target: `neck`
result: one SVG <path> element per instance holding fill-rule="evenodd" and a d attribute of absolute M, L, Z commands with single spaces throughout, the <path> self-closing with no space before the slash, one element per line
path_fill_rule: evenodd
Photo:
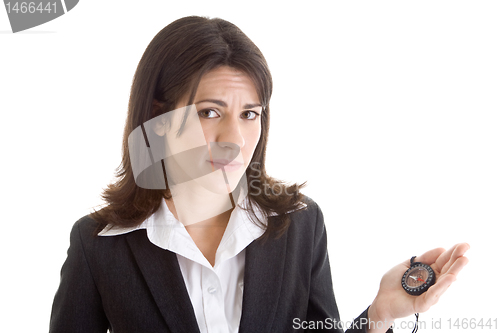
<path fill-rule="evenodd" d="M 177 220 L 181 222 L 186 227 L 195 224 L 201 226 L 226 226 L 231 213 L 234 208 L 229 193 L 215 193 L 199 187 L 195 192 L 191 186 L 176 185 L 175 188 L 171 189 L 172 199 L 165 199 L 167 206 Z"/>

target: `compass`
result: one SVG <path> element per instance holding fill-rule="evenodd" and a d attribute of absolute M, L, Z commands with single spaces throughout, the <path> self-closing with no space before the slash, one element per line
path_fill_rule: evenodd
<path fill-rule="evenodd" d="M 410 259 L 411 266 L 404 274 L 401 281 L 402 286 L 408 294 L 417 296 L 423 293 L 428 290 L 428 288 L 434 284 L 436 279 L 435 274 L 432 268 L 428 265 L 424 264 L 420 262 L 414 262 L 415 256 Z"/>

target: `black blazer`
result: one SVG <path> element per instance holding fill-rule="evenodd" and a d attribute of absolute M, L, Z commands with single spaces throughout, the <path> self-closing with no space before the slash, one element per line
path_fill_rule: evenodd
<path fill-rule="evenodd" d="M 50 323 L 50 333 L 104 333 L 109 328 L 112 333 L 125 333 L 200 332 L 175 253 L 160 248 L 150 242 L 144 229 L 110 237 L 93 236 L 97 222 L 86 216 L 75 223 L 71 232 L 67 259 L 62 267 L 60 284 L 54 299 Z M 321 327 L 315 321 L 322 321 L 325 328 L 333 326 L 333 320 L 340 320 L 334 296 L 327 249 L 327 238 L 322 212 L 315 202 L 306 197 L 307 208 L 291 213 L 291 226 L 280 239 L 269 239 L 264 243 L 260 240 L 253 241 L 246 249 L 242 312 L 239 333 L 254 333 L 305 332 L 307 327 Z M 355 322 L 359 325 L 367 315 L 366 309 Z M 349 332 L 366 332 L 362 329 L 352 328 Z M 343 332 L 339 327 L 327 331 Z"/>

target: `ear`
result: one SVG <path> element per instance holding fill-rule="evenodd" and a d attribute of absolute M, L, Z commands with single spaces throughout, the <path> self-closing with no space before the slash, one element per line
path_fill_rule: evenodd
<path fill-rule="evenodd" d="M 154 118 L 153 119 L 153 129 L 155 133 L 159 136 L 164 136 L 166 132 L 165 125 L 165 118 L 161 111 L 162 109 L 163 103 L 160 102 L 155 99 L 153 99 L 153 114 L 158 114 L 160 115 Z"/>

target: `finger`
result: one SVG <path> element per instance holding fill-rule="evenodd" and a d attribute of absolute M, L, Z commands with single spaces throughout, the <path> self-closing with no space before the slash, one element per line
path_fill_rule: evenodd
<path fill-rule="evenodd" d="M 460 271 L 467 265 L 469 261 L 467 257 L 462 256 L 458 258 L 457 258 L 449 268 L 446 272 L 445 274 L 450 274 L 456 276 L 457 276 Z"/>
<path fill-rule="evenodd" d="M 442 254 L 446 250 L 443 248 L 437 248 L 432 250 L 428 251 L 421 255 L 415 258 L 415 262 L 421 262 L 429 265 L 435 262 Z"/>
<path fill-rule="evenodd" d="M 470 247 L 470 245 L 466 243 L 462 243 L 455 245 L 452 249 L 454 250 L 453 251 L 449 259 L 441 266 L 439 265 L 442 263 L 440 257 L 436 263 L 438 266 L 441 273 L 446 273 L 449 269 L 455 262 L 458 258 L 461 258 Z"/>
<path fill-rule="evenodd" d="M 438 258 L 437 259 L 435 263 L 436 265 L 436 269 L 440 272 L 441 272 L 447 262 L 451 259 L 452 255 L 455 250 L 457 246 L 456 244 L 455 246 L 454 246 L 446 251 Z"/>

